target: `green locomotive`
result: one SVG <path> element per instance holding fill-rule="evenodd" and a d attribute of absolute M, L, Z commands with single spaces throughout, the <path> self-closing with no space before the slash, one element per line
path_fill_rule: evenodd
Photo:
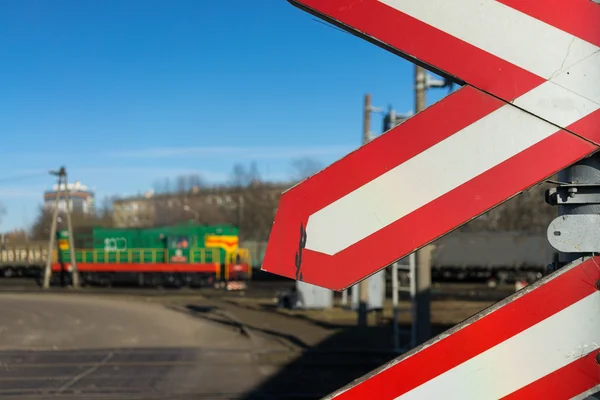
<path fill-rule="evenodd" d="M 136 276 L 140 282 L 150 282 L 155 286 L 166 282 L 180 286 L 204 281 L 227 280 L 245 280 L 251 277 L 252 264 L 248 250 L 239 247 L 239 228 L 229 225 L 211 225 L 181 224 L 172 226 L 149 228 L 95 228 L 87 232 L 74 232 L 75 260 L 83 282 L 94 283 L 109 283 L 125 276 Z M 63 230 L 57 233 L 58 247 L 53 265 L 53 271 L 60 271 L 70 267 L 71 255 L 69 247 L 68 232 Z"/>

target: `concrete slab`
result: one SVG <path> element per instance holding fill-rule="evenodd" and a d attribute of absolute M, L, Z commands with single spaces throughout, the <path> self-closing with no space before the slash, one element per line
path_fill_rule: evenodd
<path fill-rule="evenodd" d="M 72 349 L 77 348 L 90 349 L 94 348 L 171 347 L 195 347 L 252 349 L 252 343 L 234 331 L 181 313 L 169 310 L 159 305 L 131 299 L 115 299 L 92 296 L 65 296 L 49 294 L 0 294 L 0 350 L 11 349 Z"/>

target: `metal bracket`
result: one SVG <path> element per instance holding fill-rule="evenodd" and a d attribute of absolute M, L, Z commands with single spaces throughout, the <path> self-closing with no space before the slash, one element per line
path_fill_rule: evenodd
<path fill-rule="evenodd" d="M 550 224 L 547 231 L 547 237 L 549 242 L 553 248 L 560 252 L 567 253 L 593 253 L 600 252 L 600 229 L 597 228 L 600 226 L 600 215 L 596 214 L 570 214 L 563 215 L 553 220 Z"/>
<path fill-rule="evenodd" d="M 600 204 L 600 185 L 596 185 L 566 184 L 568 185 L 563 185 L 553 188 L 547 190 L 545 196 L 546 203 L 554 206 L 566 204 L 570 205 L 581 204 Z"/>

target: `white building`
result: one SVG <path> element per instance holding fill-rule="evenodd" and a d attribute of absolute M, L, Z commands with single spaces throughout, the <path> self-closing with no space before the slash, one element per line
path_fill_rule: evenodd
<path fill-rule="evenodd" d="M 83 185 L 78 181 L 68 184 L 69 196 L 69 204 L 72 212 L 79 213 L 92 213 L 94 210 L 94 193 L 89 190 L 87 186 Z M 53 185 L 51 192 L 47 190 L 44 194 L 44 208 L 53 209 L 55 204 L 59 188 L 57 184 Z M 58 207 L 61 212 L 66 212 L 67 208 L 66 207 L 67 205 L 65 197 L 65 186 L 63 182 L 61 186 L 60 198 L 58 203 Z"/>

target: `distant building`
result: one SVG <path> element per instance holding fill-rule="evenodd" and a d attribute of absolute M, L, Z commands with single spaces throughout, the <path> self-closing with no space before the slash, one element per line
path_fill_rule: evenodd
<path fill-rule="evenodd" d="M 95 202 L 95 197 L 93 192 L 89 190 L 87 186 L 80 184 L 82 183 L 78 181 L 73 183 L 68 184 L 69 196 L 68 201 L 72 212 L 88 214 L 94 212 Z M 53 185 L 52 190 L 44 192 L 44 208 L 53 210 L 56 202 L 57 194 L 59 190 L 58 185 Z M 65 185 L 61 184 L 60 191 L 61 189 L 58 205 L 59 211 L 66 212 L 67 208 L 67 205 L 65 197 Z"/>
<path fill-rule="evenodd" d="M 152 190 L 143 195 L 119 199 L 113 202 L 113 219 L 116 227 L 148 227 L 166 224 L 170 224 L 173 217 L 179 220 L 188 218 L 192 220 L 205 219 L 207 213 L 216 218 L 214 213 L 218 210 L 229 212 L 242 213 L 248 194 L 247 189 L 231 188 L 205 188 L 201 189 L 197 187 L 185 192 L 163 193 L 155 194 Z M 279 198 L 281 192 L 289 188 L 290 184 L 263 184 L 265 200 L 274 200 Z"/>
<path fill-rule="evenodd" d="M 150 191 L 142 196 L 138 196 L 120 199 L 113 202 L 113 220 L 116 227 L 147 227 L 155 224 L 156 206 L 153 191 Z"/>

